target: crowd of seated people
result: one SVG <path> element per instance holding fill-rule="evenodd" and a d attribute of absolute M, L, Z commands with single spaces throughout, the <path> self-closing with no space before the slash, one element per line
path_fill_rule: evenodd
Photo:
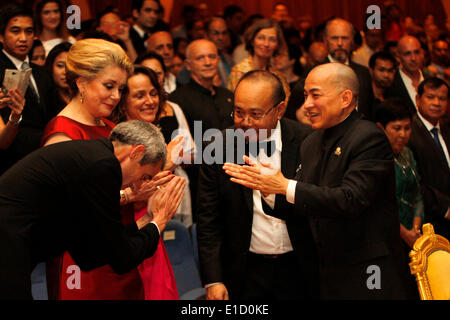
<path fill-rule="evenodd" d="M 159 0 L 133 0 L 125 14 L 112 6 L 98 12 L 96 18 L 83 23 L 81 30 L 68 30 L 65 23 L 68 0 L 37 0 L 29 5 L 12 2 L 0 8 L 0 115 L 0 176 L 28 154 L 48 145 L 76 139 L 86 140 L 107 137 L 118 123 L 136 119 L 157 125 L 163 133 L 169 155 L 185 162 L 181 164 L 170 157 L 161 172 L 138 185 L 125 186 L 119 194 L 124 224 L 141 218 L 147 208 L 147 200 L 175 176 L 186 178 L 184 195 L 175 217 L 189 227 L 196 222 L 199 205 L 203 200 L 198 184 L 200 169 L 207 164 L 194 162 L 195 152 L 201 152 L 204 141 L 194 141 L 198 134 L 201 140 L 210 128 L 221 130 L 234 126 L 265 128 L 272 111 L 281 107 L 283 118 L 310 129 L 317 115 L 305 108 L 305 81 L 316 66 L 331 63 L 346 64 L 356 75 L 359 85 L 356 95 L 358 113 L 385 133 L 393 155 L 392 168 L 395 167 L 397 210 L 399 236 L 403 241 L 405 257 L 421 234 L 421 225 L 432 221 L 436 233 L 450 239 L 450 49 L 450 31 L 437 26 L 432 14 L 425 15 L 423 27 L 404 16 L 399 6 L 391 4 L 383 8 L 382 28 L 358 30 L 352 22 L 339 17 L 314 22 L 306 16 L 294 19 L 285 3 L 277 1 L 270 16 L 245 11 L 237 5 L 230 5 L 217 12 L 208 11 L 207 3 L 185 6 L 182 11 L 182 21 L 178 26 L 164 19 L 164 7 Z M 154 255 L 132 271 L 119 276 L 108 266 L 81 273 L 83 290 L 67 290 L 66 282 L 71 275 L 64 270 L 76 264 L 68 253 L 46 262 L 46 278 L 49 299 L 179 299 L 162 239 Z M 276 75 L 282 84 L 284 99 L 260 116 L 249 113 L 237 126 L 235 91 L 244 75 L 255 70 L 264 70 Z M 17 88 L 3 88 L 6 69 L 24 70 L 33 68 L 25 93 Z M 155 260 L 167 275 L 168 283 L 155 285 L 150 278 L 158 274 Z M 220 298 L 210 291 L 206 298 Z M 409 293 L 415 289 L 413 284 L 408 283 Z M 327 98 L 317 93 L 317 101 Z"/>

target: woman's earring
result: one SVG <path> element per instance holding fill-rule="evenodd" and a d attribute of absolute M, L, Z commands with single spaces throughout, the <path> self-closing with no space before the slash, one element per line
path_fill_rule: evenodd
<path fill-rule="evenodd" d="M 85 92 L 80 92 L 80 98 L 82 105 L 84 102 L 84 98 L 85 100 L 84 93 Z"/>

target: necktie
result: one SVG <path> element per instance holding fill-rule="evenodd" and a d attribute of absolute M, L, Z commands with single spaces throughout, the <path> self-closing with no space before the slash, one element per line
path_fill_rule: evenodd
<path fill-rule="evenodd" d="M 445 153 L 439 139 L 438 130 L 438 128 L 434 127 L 434 128 L 430 130 L 433 136 L 435 142 L 437 146 L 445 160 L 446 160 Z"/>
<path fill-rule="evenodd" d="M 36 90 L 30 78 L 29 86 L 28 86 L 38 101 L 39 101 L 39 95 L 38 95 Z M 30 65 L 28 63 L 24 61 L 21 66 L 21 70 L 25 71 L 26 70 L 30 68 Z M 24 95 L 26 94 L 24 93 L 23 93 Z"/>

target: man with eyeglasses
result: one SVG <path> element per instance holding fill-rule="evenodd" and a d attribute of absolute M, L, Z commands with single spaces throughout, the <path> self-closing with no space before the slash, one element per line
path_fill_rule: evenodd
<path fill-rule="evenodd" d="M 320 299 L 406 299 L 406 276 L 408 272 L 399 234 L 399 224 L 395 188 L 395 173 L 392 150 L 384 133 L 372 122 L 362 118 L 357 111 L 359 83 L 357 76 L 350 67 L 340 63 L 329 63 L 315 67 L 308 75 L 305 81 L 305 109 L 315 131 L 306 138 L 301 147 L 302 166 L 294 179 L 287 177 L 282 171 L 246 160 L 251 166 L 241 166 L 227 163 L 224 167 L 226 173 L 232 176 L 232 181 L 263 193 L 276 193 L 295 206 L 295 210 L 287 215 L 287 219 L 307 219 L 312 232 L 318 257 L 320 293 Z M 263 174 L 270 169 L 273 174 Z"/>
<path fill-rule="evenodd" d="M 287 202 L 285 198 L 271 194 L 263 194 L 232 183 L 222 168 L 223 163 L 215 163 L 211 165 L 204 164 L 200 170 L 197 210 L 197 225 L 199 252 L 202 280 L 206 288 L 208 300 L 238 300 L 267 299 L 282 300 L 314 298 L 316 293 L 313 288 L 317 283 L 312 236 L 305 219 L 301 217 L 292 219 L 287 218 L 294 207 Z M 299 150 L 303 140 L 311 131 L 309 127 L 291 120 L 282 118 L 286 107 L 283 85 L 277 76 L 267 71 L 250 71 L 242 77 L 235 90 L 233 113 L 234 127 L 226 130 L 223 139 L 224 158 L 229 159 L 233 155 L 235 163 L 241 161 L 245 146 L 257 142 L 259 146 L 264 145 L 268 148 L 261 147 L 258 154 L 249 149 L 252 159 L 272 164 L 272 168 L 278 168 L 287 176 L 293 178 L 300 163 Z M 233 141 L 229 142 L 229 130 L 233 133 Z M 240 139 L 245 139 L 247 143 L 240 144 Z"/>

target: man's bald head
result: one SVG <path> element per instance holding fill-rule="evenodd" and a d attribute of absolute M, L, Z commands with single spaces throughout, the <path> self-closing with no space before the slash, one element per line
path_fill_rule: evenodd
<path fill-rule="evenodd" d="M 191 60 L 193 57 L 193 53 L 202 48 L 209 47 L 213 46 L 217 49 L 216 45 L 211 41 L 207 39 L 198 39 L 189 43 L 189 44 L 186 48 L 186 59 L 187 59 Z"/>
<path fill-rule="evenodd" d="M 424 54 L 419 40 L 415 37 L 407 35 L 402 37 L 398 42 L 397 47 L 397 56 L 399 61 L 401 65 L 401 70 L 411 77 L 416 74 L 423 67 L 424 59 Z"/>
<path fill-rule="evenodd" d="M 345 120 L 348 115 L 357 107 L 357 99 L 359 91 L 359 81 L 354 71 L 349 67 L 340 63 L 326 63 L 318 66 L 311 70 L 305 81 L 305 100 L 304 107 L 313 129 L 326 129 L 334 126 Z"/>

